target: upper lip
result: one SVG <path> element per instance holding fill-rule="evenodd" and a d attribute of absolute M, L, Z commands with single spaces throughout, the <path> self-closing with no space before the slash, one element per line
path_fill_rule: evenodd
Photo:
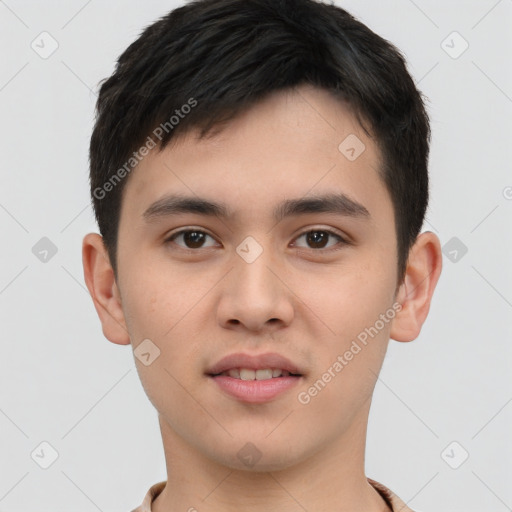
<path fill-rule="evenodd" d="M 292 374 L 296 374 L 303 375 L 301 369 L 284 356 L 276 353 L 267 353 L 256 355 L 251 355 L 244 353 L 234 353 L 224 357 L 207 370 L 207 374 L 212 375 L 216 375 L 228 370 L 236 368 L 253 369 L 253 370 L 264 369 L 278 369 L 285 370 Z"/>

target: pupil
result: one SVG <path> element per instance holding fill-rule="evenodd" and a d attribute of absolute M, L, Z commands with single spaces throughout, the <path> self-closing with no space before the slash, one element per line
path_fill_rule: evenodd
<path fill-rule="evenodd" d="M 319 246 L 324 247 L 325 245 L 324 243 L 327 237 L 326 238 L 326 233 L 321 231 L 313 231 L 308 234 L 308 243 L 312 244 L 315 248 Z"/>
<path fill-rule="evenodd" d="M 189 246 L 192 245 L 193 248 L 199 247 L 201 246 L 203 241 L 204 241 L 204 233 L 193 231 L 191 231 L 184 234 L 185 243 Z"/>

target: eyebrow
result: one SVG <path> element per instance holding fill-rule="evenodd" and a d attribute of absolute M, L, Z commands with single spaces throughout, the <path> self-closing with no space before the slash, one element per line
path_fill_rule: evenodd
<path fill-rule="evenodd" d="M 317 196 L 311 196 L 295 199 L 286 200 L 276 206 L 273 212 L 274 221 L 278 222 L 288 217 L 316 213 L 329 213 L 356 218 L 371 218 L 369 211 L 360 203 L 341 193 Z M 226 219 L 233 216 L 231 210 L 224 204 L 198 197 L 177 195 L 167 195 L 150 205 L 144 212 L 142 216 L 147 223 L 159 218 L 189 213 Z"/>

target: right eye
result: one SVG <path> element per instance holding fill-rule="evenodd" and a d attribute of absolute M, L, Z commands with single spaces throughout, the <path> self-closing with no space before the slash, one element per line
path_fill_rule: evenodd
<path fill-rule="evenodd" d="M 211 247 L 215 245 L 215 243 L 211 245 L 205 245 L 205 241 L 208 237 L 215 242 L 215 240 L 212 236 L 205 232 L 201 230 L 197 229 L 185 229 L 174 233 L 165 240 L 165 242 L 172 242 L 181 247 L 185 249 L 191 249 L 191 250 Z M 177 240 L 182 240 L 183 245 L 177 242 Z"/>

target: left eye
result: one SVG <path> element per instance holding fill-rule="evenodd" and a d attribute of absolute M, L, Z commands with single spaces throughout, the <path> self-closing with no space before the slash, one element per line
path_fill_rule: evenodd
<path fill-rule="evenodd" d="M 307 231 L 298 236 L 296 240 L 300 240 L 301 238 L 305 238 L 306 243 L 310 246 L 306 248 L 318 249 L 322 249 L 336 244 L 327 245 L 329 237 L 335 237 L 338 241 L 342 243 L 347 243 L 340 235 L 328 230 L 323 230 L 317 229 L 315 230 Z"/>

